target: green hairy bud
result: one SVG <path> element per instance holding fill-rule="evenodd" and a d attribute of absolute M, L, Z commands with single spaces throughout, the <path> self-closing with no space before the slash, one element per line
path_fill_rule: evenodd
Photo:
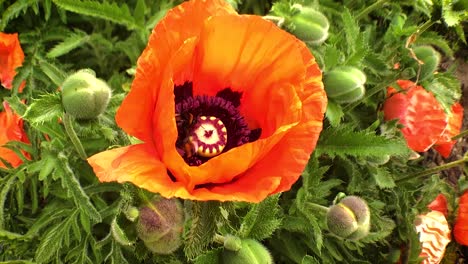
<path fill-rule="evenodd" d="M 365 93 L 365 89 L 364 85 L 366 81 L 366 77 L 364 73 L 360 70 L 354 67 L 344 66 L 332 70 L 324 74 L 324 86 L 328 97 L 338 103 L 351 103 L 357 101 L 363 97 Z"/>
<path fill-rule="evenodd" d="M 433 47 L 429 46 L 419 46 L 412 49 L 419 60 L 424 63 L 420 65 L 421 69 L 419 79 L 421 81 L 431 77 L 438 67 L 440 62 L 440 55 Z M 418 63 L 413 61 L 412 65 L 416 72 L 418 71 Z"/>
<path fill-rule="evenodd" d="M 254 264 L 272 264 L 273 260 L 270 253 L 263 244 L 255 240 L 251 239 L 242 239 L 240 249 L 236 250 L 230 250 L 226 246 L 222 254 L 223 262 L 225 264 L 247 264 L 245 263 Z"/>
<path fill-rule="evenodd" d="M 299 6 L 296 14 L 292 16 L 288 24 L 289 31 L 305 42 L 316 45 L 323 43 L 328 37 L 329 23 L 327 18 L 320 12 L 309 7 L 304 7 L 297 5 L 295 6 Z"/>
<path fill-rule="evenodd" d="M 348 196 L 340 201 L 339 203 L 330 207 L 326 217 L 328 227 L 329 231 L 340 237 L 352 240 L 358 240 L 364 237 L 368 234 L 370 227 L 370 212 L 367 203 L 362 199 L 356 196 Z"/>
<path fill-rule="evenodd" d="M 62 103 L 66 112 L 77 119 L 86 120 L 93 119 L 95 118 L 105 111 L 111 96 L 111 88 L 103 80 L 96 78 L 95 74 L 92 70 L 86 69 L 78 71 L 66 78 L 62 85 Z"/>
<path fill-rule="evenodd" d="M 184 214 L 182 206 L 178 200 L 172 199 L 158 198 L 140 208 L 138 221 L 136 226 L 138 237 L 142 239 L 147 248 L 151 251 L 158 254 L 170 254 L 176 250 L 182 243 L 181 235 L 182 236 L 184 220 Z"/>

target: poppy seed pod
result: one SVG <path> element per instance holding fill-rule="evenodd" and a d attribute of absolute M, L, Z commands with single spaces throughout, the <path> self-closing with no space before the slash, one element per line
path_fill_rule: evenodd
<path fill-rule="evenodd" d="M 241 247 L 238 251 L 233 251 L 225 248 L 222 255 L 223 261 L 224 264 L 243 264 L 247 263 L 264 264 L 272 264 L 273 260 L 271 255 L 269 251 L 259 242 L 255 240 L 251 239 L 243 239 L 241 242 Z"/>
<path fill-rule="evenodd" d="M 182 235 L 184 220 L 184 215 L 182 206 L 178 200 L 172 199 L 159 198 L 154 200 L 150 203 L 143 206 L 140 210 L 138 221 L 136 227 L 137 233 L 139 238 L 142 239 L 147 248 L 151 251 L 158 254 L 170 254 L 176 250 L 182 243 L 181 237 Z"/>
<path fill-rule="evenodd" d="M 351 103 L 356 101 L 362 98 L 365 93 L 365 89 L 364 85 L 366 81 L 366 75 L 360 70 L 354 67 L 344 66 L 332 70 L 324 74 L 324 83 L 325 89 L 327 93 L 328 98 L 332 99 L 338 103 Z"/>
<path fill-rule="evenodd" d="M 327 225 L 331 232 L 340 237 L 352 240 L 358 240 L 364 237 L 368 234 L 370 227 L 370 212 L 367 203 L 362 199 L 356 196 L 348 196 L 342 200 L 337 204 L 330 207 L 326 217 Z"/>
<path fill-rule="evenodd" d="M 422 61 L 424 63 L 419 66 L 421 67 L 419 79 L 421 81 L 426 79 L 433 75 L 434 71 L 436 71 L 440 62 L 440 55 L 433 47 L 429 46 L 418 46 L 413 49 L 414 52 L 418 60 Z M 413 67 L 417 72 L 418 68 L 418 64 L 417 62 L 413 62 Z"/>
<path fill-rule="evenodd" d="M 288 27 L 291 33 L 295 35 L 300 39 L 310 44 L 318 45 L 324 42 L 328 37 L 329 23 L 327 18 L 320 12 L 309 7 L 300 7 L 298 13 L 294 15 L 291 19 Z"/>
<path fill-rule="evenodd" d="M 111 96 L 111 90 L 107 83 L 100 79 L 96 78 L 95 73 L 91 70 L 83 69 L 69 76 L 62 84 L 62 103 L 66 112 L 78 119 L 88 120 L 95 118 L 105 111 Z"/>

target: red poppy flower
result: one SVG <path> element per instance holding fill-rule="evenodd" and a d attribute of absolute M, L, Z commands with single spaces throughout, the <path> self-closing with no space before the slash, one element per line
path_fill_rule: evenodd
<path fill-rule="evenodd" d="M 459 134 L 462 126 L 463 116 L 463 108 L 460 103 L 455 103 L 451 108 L 451 113 L 449 114 L 447 127 L 445 131 L 435 144 L 434 149 L 441 154 L 444 158 L 448 158 L 452 150 L 452 149 L 456 142 L 456 140 L 452 140 L 451 138 Z"/>
<path fill-rule="evenodd" d="M 22 162 L 15 152 L 10 149 L 1 146 L 11 141 L 21 141 L 26 143 L 30 143 L 29 142 L 25 133 L 23 129 L 23 122 L 21 118 L 12 111 L 8 104 L 5 102 L 3 103 L 4 111 L 0 113 L 0 168 L 6 168 L 6 166 L 1 159 L 4 159 L 14 167 L 19 166 Z"/>
<path fill-rule="evenodd" d="M 384 118 L 386 120 L 399 119 L 399 123 L 404 126 L 401 131 L 407 142 L 409 148 L 418 152 L 423 152 L 427 150 L 438 141 L 447 126 L 447 116 L 442 107 L 433 94 L 427 91 L 422 87 L 408 80 L 398 80 L 397 83 L 401 88 L 400 92 L 390 86 L 387 90 L 388 96 L 383 106 Z"/>
<path fill-rule="evenodd" d="M 0 32 L 0 81 L 1 85 L 7 89 L 12 89 L 12 82 L 16 73 L 15 69 L 20 66 L 21 66 L 24 60 L 24 54 L 19 42 L 18 35 L 17 33 L 12 34 L 8 34 Z M 24 84 L 20 88 L 20 92 L 24 86 Z"/>
<path fill-rule="evenodd" d="M 454 229 L 454 235 L 455 239 L 459 244 L 468 246 L 468 191 L 465 191 L 463 195 L 460 197 L 459 201 L 458 214 L 455 222 Z"/>
<path fill-rule="evenodd" d="M 427 207 L 432 210 L 441 212 L 446 218 L 448 214 L 447 201 L 446 197 L 442 194 L 439 194 L 434 201 L 431 202 Z"/>
<path fill-rule="evenodd" d="M 102 152 L 88 159 L 100 181 L 131 182 L 138 186 L 167 197 L 180 197 L 185 199 L 258 202 L 271 194 L 288 190 L 301 174 L 318 139 L 326 106 L 326 97 L 321 80 L 322 76 L 319 68 L 305 44 L 259 16 L 239 15 L 226 2 L 219 0 L 208 1 L 195 0 L 186 2 L 171 10 L 154 29 L 147 46 L 138 61 L 137 72 L 130 92 L 123 102 L 116 115 L 117 124 L 131 135 L 140 139 L 144 143 Z"/>

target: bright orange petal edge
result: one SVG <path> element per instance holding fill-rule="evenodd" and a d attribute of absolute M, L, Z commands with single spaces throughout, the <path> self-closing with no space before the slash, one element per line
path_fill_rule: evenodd
<path fill-rule="evenodd" d="M 322 120 L 326 105 L 326 97 L 321 80 L 321 73 L 313 57 L 305 45 L 294 37 L 278 29 L 275 25 L 256 16 L 239 16 L 224 1 L 189 1 L 169 11 L 166 17 L 156 26 L 145 50 L 138 61 L 137 73 L 130 92 L 117 113 L 117 123 L 127 132 L 143 140 L 143 144 L 114 149 L 94 155 L 88 161 L 101 181 L 132 182 L 136 185 L 167 197 L 179 197 L 183 199 L 258 202 L 271 194 L 287 190 L 297 180 L 314 148 L 322 127 Z M 265 130 L 260 139 L 232 149 L 199 166 L 188 166 L 174 148 L 178 130 L 175 125 L 173 85 L 193 80 L 195 94 L 213 95 L 218 91 L 226 87 L 243 93 L 241 112 L 252 127 L 259 126 Z M 264 114 L 278 108 L 278 114 L 270 116 Z M 230 32 L 239 39 L 226 38 L 226 31 Z M 172 181 L 168 175 L 169 170 L 177 181 Z M 210 183 L 210 187 L 195 187 Z M 224 44 L 216 48 L 216 42 Z"/>
<path fill-rule="evenodd" d="M 457 140 L 452 140 L 451 138 L 459 134 L 461 130 L 462 126 L 463 118 L 463 113 L 464 109 L 460 103 L 455 103 L 451 108 L 451 113 L 449 114 L 449 118 L 447 128 L 443 134 L 438 140 L 435 144 L 434 149 L 445 158 L 449 157 L 454 146 Z"/>
<path fill-rule="evenodd" d="M 15 152 L 10 149 L 1 146 L 11 141 L 19 141 L 29 143 L 26 135 L 23 129 L 23 122 L 19 115 L 15 114 L 6 102 L 3 103 L 4 108 L 4 112 L 0 112 L 0 157 L 8 162 L 12 167 L 18 167 L 22 162 Z M 6 166 L 0 159 L 0 168 L 6 168 Z"/>
<path fill-rule="evenodd" d="M 458 212 L 454 227 L 454 231 L 453 231 L 455 239 L 459 244 L 463 245 L 468 246 L 468 191 L 465 191 L 463 195 L 460 197 L 459 201 L 459 205 Z"/>
<path fill-rule="evenodd" d="M 0 84 L 7 89 L 11 89 L 13 80 L 16 74 L 16 68 L 21 66 L 24 60 L 24 54 L 19 41 L 17 33 L 11 34 L 4 33 L 0 32 Z M 20 92 L 24 86 L 23 84 L 20 88 Z"/>

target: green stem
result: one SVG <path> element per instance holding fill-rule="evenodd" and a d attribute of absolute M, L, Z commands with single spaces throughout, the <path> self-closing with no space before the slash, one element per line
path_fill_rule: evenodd
<path fill-rule="evenodd" d="M 311 208 L 317 209 L 324 212 L 324 213 L 328 212 L 329 208 L 315 203 L 309 202 L 307 202 L 307 205 L 313 207 Z"/>
<path fill-rule="evenodd" d="M 85 151 L 73 127 L 72 121 L 72 117 L 69 114 L 65 113 L 63 117 L 63 121 L 66 132 L 68 135 L 78 154 L 81 159 L 86 160 L 87 156 Z"/>
<path fill-rule="evenodd" d="M 378 1 L 377 1 L 373 4 L 369 6 L 362 11 L 356 16 L 356 20 L 360 20 L 361 19 L 367 15 L 374 10 L 378 8 L 383 4 L 389 0 L 380 0 Z"/>
<path fill-rule="evenodd" d="M 267 15 L 266 15 L 262 17 L 263 19 L 268 20 L 275 23 L 278 27 L 282 27 L 283 23 L 284 25 L 285 19 L 285 18 L 277 16 Z"/>
<path fill-rule="evenodd" d="M 438 22 L 436 21 L 429 20 L 427 21 L 422 25 L 418 28 L 417 33 L 417 34 L 421 34 L 422 33 L 428 29 L 433 25 Z"/>
<path fill-rule="evenodd" d="M 463 137 L 468 135 L 468 130 L 466 130 L 457 135 L 451 138 L 452 140 L 456 140 Z"/>
<path fill-rule="evenodd" d="M 461 165 L 468 161 L 468 157 L 466 155 L 465 157 L 459 160 L 448 163 L 419 172 L 412 174 L 402 178 L 396 180 L 395 182 L 401 182 L 412 179 L 416 179 L 431 175 L 437 172 L 438 172 L 454 167 Z"/>

